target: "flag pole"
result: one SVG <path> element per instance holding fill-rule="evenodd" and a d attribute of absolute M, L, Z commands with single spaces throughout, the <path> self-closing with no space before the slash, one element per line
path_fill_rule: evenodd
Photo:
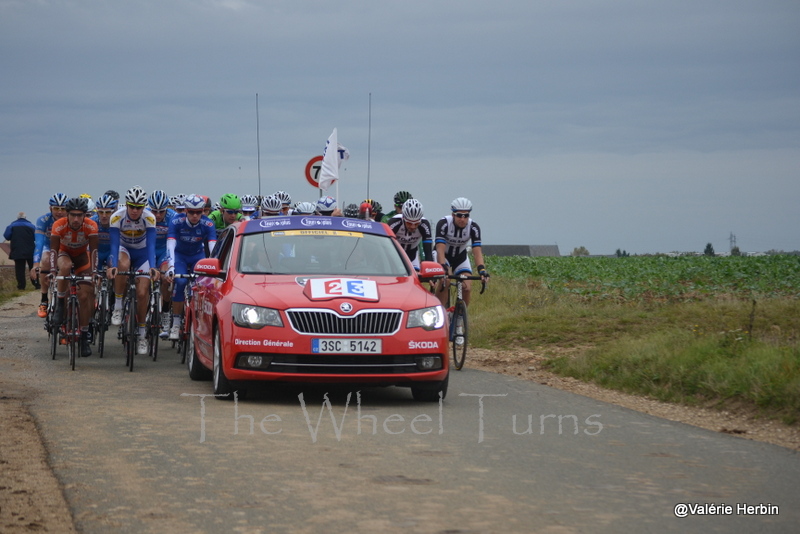
<path fill-rule="evenodd" d="M 261 183 L 260 160 L 260 133 L 259 116 L 258 97 L 258 93 L 256 93 L 256 108 L 257 130 L 257 166 L 258 184 L 258 188 L 259 202 L 261 198 Z"/>
<path fill-rule="evenodd" d="M 367 178 L 367 183 L 366 198 L 370 198 L 369 194 L 370 174 L 371 150 L 371 91 L 369 94 L 368 120 L 368 145 Z"/>

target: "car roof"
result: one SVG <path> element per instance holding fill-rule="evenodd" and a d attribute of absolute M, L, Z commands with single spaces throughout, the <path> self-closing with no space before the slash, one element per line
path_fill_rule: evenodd
<path fill-rule="evenodd" d="M 380 222 L 343 217 L 323 216 L 303 216 L 292 215 L 288 216 L 271 217 L 246 221 L 240 229 L 240 234 L 251 234 L 267 232 L 291 230 L 330 230 L 356 232 L 384 236 L 391 236 L 390 231 L 386 225 Z"/>

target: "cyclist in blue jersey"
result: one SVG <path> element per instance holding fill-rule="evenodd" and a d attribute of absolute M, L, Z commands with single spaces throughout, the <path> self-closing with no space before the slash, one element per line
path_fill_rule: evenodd
<path fill-rule="evenodd" d="M 216 240 L 216 231 L 214 222 L 203 214 L 205 200 L 199 196 L 193 194 L 186 197 L 185 201 L 186 211 L 172 219 L 169 229 L 167 242 L 170 264 L 167 271 L 167 280 L 173 280 L 173 274 L 186 274 L 191 272 L 196 262 L 206 257 L 206 244 L 209 250 L 213 250 Z M 180 335 L 180 318 L 183 312 L 187 279 L 183 278 L 174 279 L 172 301 L 172 325 L 169 332 L 169 339 L 177 340 Z"/>
<path fill-rule="evenodd" d="M 148 201 L 148 209 L 154 214 L 156 221 L 156 266 L 163 274 L 167 270 L 169 263 L 167 244 L 167 235 L 169 227 L 169 223 L 176 214 L 175 210 L 168 208 L 170 200 L 163 190 L 155 190 L 150 195 Z M 171 291 L 170 283 L 161 283 L 162 309 L 162 328 L 161 337 L 168 335 L 169 322 L 170 318 L 168 313 Z"/>
<path fill-rule="evenodd" d="M 37 315 L 41 318 L 46 317 L 48 304 L 48 292 L 50 284 L 50 280 L 46 273 L 40 273 L 40 265 L 44 265 L 44 271 L 48 270 L 50 265 L 50 240 L 52 227 L 55 221 L 66 216 L 66 207 L 69 197 L 62 193 L 56 193 L 49 200 L 50 212 L 38 218 L 35 224 L 35 243 L 33 263 L 30 273 L 32 281 L 38 276 L 41 292 L 41 301 L 37 310 Z"/>

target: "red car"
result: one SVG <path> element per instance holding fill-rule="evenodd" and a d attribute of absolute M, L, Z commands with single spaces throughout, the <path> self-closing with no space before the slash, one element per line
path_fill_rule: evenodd
<path fill-rule="evenodd" d="M 418 275 L 387 225 L 377 222 L 339 217 L 309 216 L 285 216 L 246 221 L 229 226 L 220 237 L 212 257 L 198 261 L 194 268 L 198 276 L 188 314 L 189 333 L 188 364 L 190 378 L 197 380 L 212 378 L 214 394 L 230 397 L 234 390 L 243 398 L 248 384 L 257 381 L 308 383 L 334 383 L 410 387 L 414 400 L 434 402 L 446 395 L 449 377 L 448 342 L 445 313 L 438 300 L 422 283 L 444 273 L 435 262 L 423 262 Z"/>

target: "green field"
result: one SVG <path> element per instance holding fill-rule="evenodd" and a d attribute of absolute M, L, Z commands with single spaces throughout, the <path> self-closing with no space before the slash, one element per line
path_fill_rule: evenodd
<path fill-rule="evenodd" d="M 698 257 L 554 258 L 488 257 L 486 264 L 493 277 L 485 294 L 474 296 L 470 307 L 471 345 L 488 348 L 527 348 L 551 356 L 548 366 L 555 372 L 628 392 L 648 395 L 665 401 L 724 406 L 742 402 L 762 408 L 764 415 L 777 416 L 792 424 L 800 417 L 800 256 L 776 255 L 757 257 Z M 576 356 L 558 356 L 564 347 L 572 348 Z"/>

